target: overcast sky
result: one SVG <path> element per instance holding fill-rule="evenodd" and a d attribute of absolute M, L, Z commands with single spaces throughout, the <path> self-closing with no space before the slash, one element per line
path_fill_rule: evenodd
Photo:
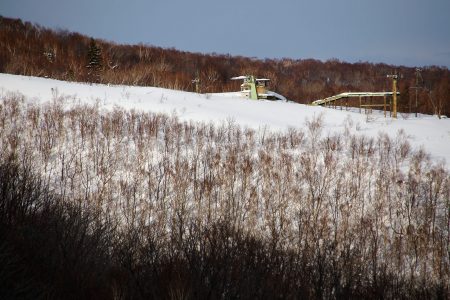
<path fill-rule="evenodd" d="M 324 60 L 334 58 L 350 62 L 364 61 L 413 66 L 436 65 L 450 67 L 450 0 L 296 0 L 276 1 L 263 0 L 257 1 L 227 0 L 63 0 L 0 0 L 0 15 L 17 18 L 57 29 L 64 29 L 120 43 L 141 43 L 164 47 L 172 47 L 186 51 L 239 55 L 262 58 L 312 58 Z"/>

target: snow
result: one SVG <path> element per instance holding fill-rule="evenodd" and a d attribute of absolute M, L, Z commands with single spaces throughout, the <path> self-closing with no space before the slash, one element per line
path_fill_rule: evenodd
<path fill-rule="evenodd" d="M 240 92 L 219 94 L 200 94 L 150 87 L 117 86 L 67 82 L 49 79 L 5 74 L 0 74 L 0 96 L 4 97 L 11 93 L 18 93 L 24 95 L 26 100 L 42 103 L 58 98 L 64 98 L 68 105 L 80 103 L 96 104 L 105 109 L 111 109 L 118 106 L 128 109 L 150 112 L 175 114 L 182 120 L 190 120 L 220 124 L 231 121 L 242 126 L 258 129 L 269 129 L 275 131 L 284 131 L 291 127 L 298 128 L 303 128 L 306 121 L 322 115 L 325 127 L 324 134 L 331 134 L 344 131 L 346 127 L 354 133 L 375 137 L 381 132 L 386 133 L 392 137 L 396 137 L 399 131 L 403 130 L 413 147 L 417 149 L 421 147 L 430 154 L 433 160 L 444 162 L 450 170 L 450 119 L 439 119 L 435 116 L 421 115 L 416 119 L 413 115 L 399 114 L 399 119 L 384 118 L 382 111 L 367 115 L 356 109 L 350 111 L 298 104 L 291 102 L 256 100 L 245 99 L 240 96 Z"/>
<path fill-rule="evenodd" d="M 232 77 L 231 80 L 242 80 L 247 79 L 247 76 L 245 76 L 241 75 L 243 76 Z"/>
<path fill-rule="evenodd" d="M 267 95 L 273 97 L 275 97 L 281 100 L 287 101 L 287 99 L 282 95 L 272 91 L 267 91 Z"/>

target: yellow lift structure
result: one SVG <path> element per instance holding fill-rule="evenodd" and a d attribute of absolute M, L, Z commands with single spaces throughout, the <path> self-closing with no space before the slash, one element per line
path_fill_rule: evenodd
<path fill-rule="evenodd" d="M 390 110 L 392 113 L 392 117 L 396 118 L 396 109 L 397 97 L 395 97 L 400 95 L 399 91 L 395 93 L 391 92 L 346 92 L 323 99 L 317 100 L 312 102 L 311 105 L 320 106 L 332 106 L 336 107 L 339 100 L 342 106 L 344 99 L 346 102 L 346 106 L 348 106 L 348 98 L 359 98 L 359 108 L 361 113 L 361 108 L 383 107 L 384 112 L 386 117 L 386 108 L 391 106 L 394 108 Z M 380 104 L 363 104 L 362 99 L 368 97 L 384 97 L 384 102 Z M 395 98 L 393 106 L 391 102 L 387 104 L 387 97 L 392 97 L 391 99 Z"/>
<path fill-rule="evenodd" d="M 397 97 L 401 94 L 397 90 L 397 83 L 398 75 L 387 75 L 387 77 L 393 79 L 393 92 L 349 92 L 343 93 L 326 98 L 318 100 L 312 102 L 311 105 L 320 106 L 318 105 L 325 106 L 337 106 L 337 101 L 341 101 L 341 109 L 344 99 L 346 102 L 346 106 L 348 106 L 348 98 L 359 98 L 359 110 L 361 113 L 361 108 L 369 109 L 371 111 L 373 107 L 383 107 L 384 113 L 385 118 L 386 116 L 386 108 L 389 107 L 390 109 L 390 114 L 393 118 L 397 118 Z M 384 103 L 380 104 L 367 104 L 363 104 L 362 99 L 368 97 L 370 98 L 375 97 L 384 97 Z M 389 104 L 386 102 L 388 96 L 392 100 Z"/>

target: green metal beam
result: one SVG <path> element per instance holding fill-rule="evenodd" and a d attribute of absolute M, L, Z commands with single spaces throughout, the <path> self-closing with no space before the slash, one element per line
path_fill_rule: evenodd
<path fill-rule="evenodd" d="M 248 83 L 250 86 L 250 96 L 249 98 L 253 100 L 258 100 L 258 96 L 256 88 L 256 84 L 255 79 L 253 75 L 249 75 L 251 76 L 248 76 Z"/>

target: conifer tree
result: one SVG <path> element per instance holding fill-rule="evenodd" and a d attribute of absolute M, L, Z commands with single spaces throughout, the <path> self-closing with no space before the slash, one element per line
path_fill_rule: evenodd
<path fill-rule="evenodd" d="M 91 81 L 93 81 L 98 82 L 100 78 L 100 71 L 102 67 L 102 57 L 101 48 L 98 46 L 93 38 L 91 38 L 90 41 L 88 52 L 88 63 L 87 67 L 89 70 L 88 74 L 90 82 Z"/>

